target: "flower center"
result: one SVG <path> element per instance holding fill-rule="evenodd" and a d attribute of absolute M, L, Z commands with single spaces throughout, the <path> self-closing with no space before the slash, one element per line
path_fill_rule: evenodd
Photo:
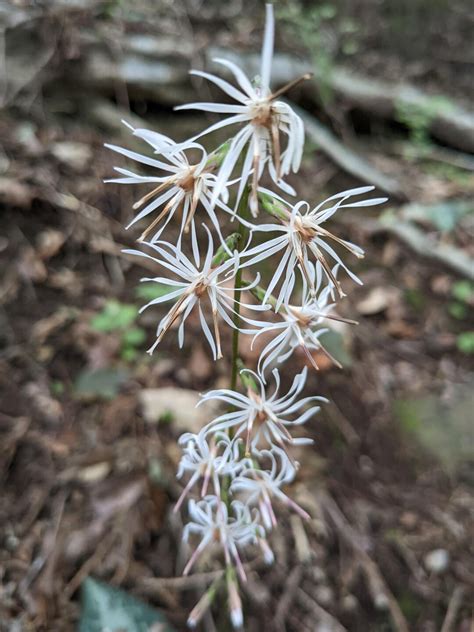
<path fill-rule="evenodd" d="M 294 221 L 294 228 L 298 233 L 304 243 L 312 242 L 317 233 L 316 229 L 308 222 L 301 216 L 297 216 Z"/>
<path fill-rule="evenodd" d="M 194 288 L 194 293 L 197 297 L 201 297 L 207 290 L 209 284 L 207 279 L 205 278 L 201 278 L 196 284 Z"/>
<path fill-rule="evenodd" d="M 311 324 L 312 320 L 312 316 L 304 313 L 301 309 L 289 305 L 286 310 L 293 316 L 297 323 L 299 327 L 306 328 Z"/>
<path fill-rule="evenodd" d="M 196 167 L 194 166 L 183 172 L 183 174 L 178 177 L 177 181 L 177 185 L 186 192 L 189 192 L 193 190 L 195 185 L 195 177 L 194 172 Z"/>
<path fill-rule="evenodd" d="M 272 106 L 268 98 L 260 101 L 252 103 L 250 109 L 251 119 L 253 124 L 257 126 L 265 127 L 269 128 L 271 126 L 272 112 Z"/>

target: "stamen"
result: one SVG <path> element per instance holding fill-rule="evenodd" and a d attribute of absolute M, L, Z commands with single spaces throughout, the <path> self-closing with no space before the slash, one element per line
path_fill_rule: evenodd
<path fill-rule="evenodd" d="M 258 190 L 259 176 L 260 154 L 259 149 L 258 142 L 254 141 L 253 171 L 252 178 L 252 187 L 250 197 L 250 206 L 253 218 L 258 216 Z"/>
<path fill-rule="evenodd" d="M 312 241 L 309 244 L 310 249 L 321 264 L 326 274 L 333 284 L 337 291 L 341 299 L 346 296 L 339 281 L 338 281 L 328 263 L 323 255 L 320 251 L 318 247 Z M 313 296 L 314 294 L 314 286 L 315 285 L 311 284 L 313 288 Z"/>
<path fill-rule="evenodd" d="M 158 336 L 154 346 L 158 345 L 162 340 L 164 336 L 180 315 L 184 310 L 186 306 L 186 302 L 189 297 L 193 292 L 188 289 L 179 299 L 170 311 L 168 315 L 167 321 L 162 330 Z"/>
<path fill-rule="evenodd" d="M 152 197 L 159 193 L 163 190 L 169 186 L 175 183 L 170 180 L 166 180 L 168 181 L 162 183 L 154 189 L 145 195 L 139 200 L 133 204 L 132 209 L 136 210 Z"/>
<path fill-rule="evenodd" d="M 190 225 L 192 221 L 195 214 L 200 197 L 201 192 L 199 187 L 195 185 L 194 188 L 192 198 L 191 207 L 189 211 L 186 223 L 184 228 L 184 232 L 187 233 L 189 232 Z"/>
<path fill-rule="evenodd" d="M 332 233 L 323 228 L 318 225 L 317 232 L 322 235 L 332 239 L 341 245 L 357 257 L 361 259 L 364 258 L 364 254 L 357 251 L 349 244 L 344 240 L 338 237 Z"/>
<path fill-rule="evenodd" d="M 174 204 L 178 201 L 180 196 L 180 192 L 178 192 L 166 205 L 165 207 L 158 217 L 144 230 L 142 234 L 137 241 L 144 241 L 149 234 L 159 223 L 166 215 L 171 209 Z"/>
<path fill-rule="evenodd" d="M 276 175 L 279 181 L 281 177 L 281 155 L 280 142 L 279 131 L 277 122 L 273 116 L 272 119 L 271 129 L 272 139 L 272 148 L 273 160 L 275 165 Z"/>
<path fill-rule="evenodd" d="M 272 100 L 280 96 L 302 82 L 311 79 L 315 73 L 308 72 L 286 84 L 275 92 L 270 95 L 269 99 Z"/>

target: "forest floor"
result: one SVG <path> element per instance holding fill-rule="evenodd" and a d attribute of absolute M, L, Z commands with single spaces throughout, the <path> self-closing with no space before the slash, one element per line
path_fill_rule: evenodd
<path fill-rule="evenodd" d="M 127 141 L 75 113 L 56 112 L 58 93 L 45 91 L 28 110 L 13 104 L 1 114 L 0 197 L 3 230 L 0 239 L 0 483 L 0 632 L 70 632 L 81 618 L 80 585 L 90 576 L 118 587 L 163 613 L 175 630 L 184 630 L 187 615 L 220 566 L 207 558 L 195 576 L 179 578 L 186 552 L 180 540 L 181 518 L 171 511 L 182 487 L 174 477 L 179 457 L 176 439 L 185 430 L 197 431 L 204 419 L 191 408 L 199 393 L 228 382 L 231 339 L 223 332 L 224 359 L 214 364 L 202 339 L 198 319 L 188 318 L 186 348 L 178 354 L 176 335 L 172 331 L 151 359 L 146 353 L 162 311 L 150 309 L 138 317 L 138 308 L 147 301 L 146 289 L 137 289 L 144 270 L 121 250 L 132 245 L 139 232 L 125 231 L 136 195 L 129 188 L 103 184 L 117 161 L 102 143 Z M 472 326 L 468 314 L 474 303 L 474 286 L 447 261 L 434 260 L 428 247 L 448 246 L 463 257 L 472 256 L 472 170 L 442 159 L 433 138 L 418 145 L 400 123 L 372 122 L 358 113 L 344 122 L 342 135 L 376 167 L 396 180 L 406 195 L 386 205 L 385 215 L 416 227 L 423 240 L 420 253 L 361 211 L 347 211 L 333 221 L 334 230 L 365 248 L 366 258 L 355 267 L 365 286 L 351 288 L 338 311 L 360 325 L 336 329 L 326 341 L 343 366 L 340 370 L 318 355 L 320 371 L 309 375 L 307 390 L 331 400 L 306 427 L 315 444 L 296 453 L 302 467 L 290 494 L 313 516 L 308 523 L 280 508 L 280 526 L 271 539 L 277 562 L 267 569 L 256 554 L 247 560 L 249 580 L 243 589 L 247 631 L 304 632 L 308 630 L 467 632 L 472 628 L 474 483 Z M 314 147 L 308 146 L 300 173 L 291 180 L 303 198 L 318 200 L 358 182 Z M 171 135 L 171 112 L 137 97 L 131 107 L 153 127 Z M 225 629 L 226 611 L 222 608 L 205 621 L 204 630 Z M 306 361 L 297 355 L 285 366 L 284 382 L 289 383 Z M 254 366 L 259 353 L 243 338 L 240 353 L 247 366 Z M 447 75 L 432 73 L 425 83 L 447 92 Z M 193 117 L 179 122 L 200 129 L 206 122 Z M 323 107 L 323 121 L 332 117 Z"/>

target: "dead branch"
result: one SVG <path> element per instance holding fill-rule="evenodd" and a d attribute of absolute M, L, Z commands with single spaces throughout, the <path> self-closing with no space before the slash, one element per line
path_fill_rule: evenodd
<path fill-rule="evenodd" d="M 300 587 L 296 591 L 296 599 L 300 604 L 314 615 L 319 622 L 327 625 L 332 632 L 347 632 L 346 628 L 340 624 L 340 622 L 328 612 Z"/>
<path fill-rule="evenodd" d="M 464 593 L 464 587 L 460 585 L 457 585 L 454 590 L 451 597 L 446 615 L 440 632 L 451 632 L 456 628 L 454 628 L 456 621 L 457 614 L 462 604 Z"/>
<path fill-rule="evenodd" d="M 408 624 L 395 598 L 391 592 L 380 572 L 379 568 L 366 552 L 360 542 L 360 538 L 349 523 L 336 503 L 326 492 L 321 492 L 318 496 L 322 508 L 327 513 L 342 539 L 352 548 L 357 557 L 366 576 L 369 588 L 376 604 L 382 605 L 386 605 L 389 610 L 394 624 L 398 632 L 409 632 Z"/>
<path fill-rule="evenodd" d="M 292 108 L 297 112 L 304 122 L 306 134 L 318 147 L 323 152 L 340 167 L 344 170 L 362 181 L 372 184 L 383 191 L 399 197 L 405 197 L 403 193 L 401 184 L 394 179 L 387 176 L 374 167 L 365 159 L 347 147 L 340 141 L 336 137 L 333 133 L 307 112 L 298 106 L 291 104 Z"/>
<path fill-rule="evenodd" d="M 445 143 L 467 152 L 474 152 L 474 113 L 465 109 L 448 98 L 432 96 L 411 85 L 402 83 L 392 84 L 359 75 L 348 69 L 334 66 L 329 72 L 323 72 L 312 64 L 310 60 L 301 60 L 289 55 L 276 53 L 274 57 L 273 71 L 273 82 L 275 86 L 284 85 L 295 77 L 312 70 L 316 81 L 306 83 L 304 89 L 311 96 L 318 92 L 318 83 L 324 83 L 336 96 L 365 111 L 392 120 L 401 108 L 409 108 L 426 114 L 426 122 L 432 134 Z M 214 72 L 223 72 L 220 66 L 213 63 L 213 59 L 223 57 L 241 65 L 251 76 L 259 73 L 259 58 L 258 54 L 240 55 L 212 46 L 206 53 L 207 65 Z"/>

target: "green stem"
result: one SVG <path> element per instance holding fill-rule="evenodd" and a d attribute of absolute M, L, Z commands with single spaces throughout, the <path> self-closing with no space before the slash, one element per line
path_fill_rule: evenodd
<path fill-rule="evenodd" d="M 238 352 L 239 348 L 239 333 L 238 329 L 240 316 L 240 304 L 235 302 L 234 307 L 233 321 L 234 325 L 232 340 L 232 357 L 231 370 L 230 389 L 235 391 L 237 387 L 237 379 L 241 363 Z M 237 215 L 246 219 L 248 212 L 248 205 L 249 191 L 248 188 L 244 191 L 237 210 Z M 229 491 L 230 482 L 231 482 L 230 476 L 226 476 L 222 481 L 221 490 L 221 496 L 222 500 L 229 509 L 230 504 Z M 239 227 L 238 232 L 239 238 L 237 241 L 239 251 L 246 242 L 248 234 L 248 229 L 244 224 L 239 222 Z M 242 271 L 240 267 L 236 274 L 234 289 L 234 301 L 240 301 L 241 297 L 241 290 L 237 289 L 241 286 L 242 280 Z M 228 429 L 228 433 L 232 438 L 232 429 Z"/>
<path fill-rule="evenodd" d="M 242 269 L 238 268 L 235 279 L 234 300 L 234 308 L 233 321 L 234 325 L 232 341 L 232 360 L 231 371 L 230 390 L 236 390 L 237 384 L 238 369 L 239 331 L 238 329 L 240 317 L 240 308 L 241 292 L 240 288 L 242 281 Z M 248 205 L 249 191 L 248 188 L 244 191 L 237 210 L 237 216 L 247 220 L 249 210 Z M 239 226 L 238 233 L 241 237 L 238 241 L 239 249 L 245 245 L 248 235 L 248 227 L 239 221 Z"/>

